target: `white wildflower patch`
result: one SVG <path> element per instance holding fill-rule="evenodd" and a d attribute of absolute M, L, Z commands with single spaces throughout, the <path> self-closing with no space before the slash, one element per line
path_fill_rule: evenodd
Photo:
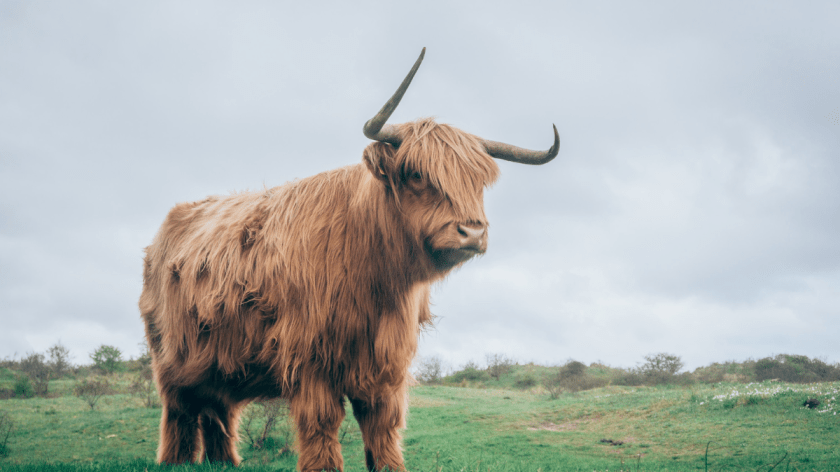
<path fill-rule="evenodd" d="M 782 393 L 788 392 L 805 393 L 811 398 L 819 400 L 819 408 L 814 410 L 818 413 L 830 413 L 835 416 L 838 410 L 835 396 L 840 395 L 840 387 L 837 383 L 795 384 L 788 384 L 782 385 L 764 382 L 766 383 L 750 383 L 743 386 L 739 386 L 733 387 L 731 391 L 718 395 L 713 396 L 711 400 L 717 400 L 721 402 L 741 397 L 756 396 L 764 398 L 769 398 Z"/>

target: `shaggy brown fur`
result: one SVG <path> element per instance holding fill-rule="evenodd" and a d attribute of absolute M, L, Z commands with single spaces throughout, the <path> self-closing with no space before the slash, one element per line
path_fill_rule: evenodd
<path fill-rule="evenodd" d="M 364 150 L 363 163 L 330 171 L 257 193 L 245 193 L 180 204 L 172 209 L 146 253 L 143 291 L 139 302 L 163 404 L 158 461 L 168 463 L 206 460 L 240 462 L 235 446 L 239 411 L 255 398 L 280 397 L 288 399 L 298 428 L 299 470 L 343 469 L 337 432 L 344 415 L 344 397 L 349 398 L 362 431 L 369 469 L 404 470 L 400 431 L 406 425 L 408 369 L 415 353 L 420 329 L 430 323 L 429 285 L 486 247 L 483 189 L 497 179 L 498 167 L 475 136 L 427 119 L 401 125 L 400 149 L 375 141 Z M 480 231 L 483 236 L 464 249 L 465 227 Z"/>

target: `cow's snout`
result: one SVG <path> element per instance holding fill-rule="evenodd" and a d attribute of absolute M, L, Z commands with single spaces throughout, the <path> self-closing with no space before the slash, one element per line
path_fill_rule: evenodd
<path fill-rule="evenodd" d="M 460 249 L 465 250 L 471 250 L 481 253 L 485 252 L 487 243 L 487 235 L 486 226 L 480 223 L 472 223 L 470 224 L 459 224 L 457 228 L 459 237 Z"/>

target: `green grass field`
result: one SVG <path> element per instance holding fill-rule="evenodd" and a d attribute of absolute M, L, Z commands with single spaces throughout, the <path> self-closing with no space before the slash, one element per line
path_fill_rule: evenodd
<path fill-rule="evenodd" d="M 447 386 L 419 386 L 412 389 L 410 414 L 404 443 L 408 469 L 415 471 L 484 471 L 751 470 L 815 470 L 840 470 L 840 418 L 835 398 L 840 396 L 840 382 L 812 384 L 765 383 L 697 385 L 690 387 L 606 387 L 573 394 L 564 394 L 553 401 L 539 386 L 526 392 L 509 388 L 466 388 Z M 160 409 L 144 408 L 140 399 L 126 395 L 106 396 L 93 412 L 81 399 L 66 395 L 53 398 L 10 399 L 0 401 L 0 409 L 11 414 L 17 426 L 8 443 L 8 456 L 0 459 L 0 471 L 177 470 L 183 469 L 153 465 Z M 241 442 L 242 470 L 294 470 L 296 459 L 293 453 L 280 453 L 278 446 L 255 450 Z M 364 471 L 361 437 L 354 420 L 347 418 L 342 441 L 347 471 Z M 820 399 L 821 405 L 813 410 L 802 406 L 808 398 Z M 220 470 L 225 467 L 202 465 L 182 468 L 192 470 Z M 67 387 L 57 384 L 51 391 L 64 391 Z"/>

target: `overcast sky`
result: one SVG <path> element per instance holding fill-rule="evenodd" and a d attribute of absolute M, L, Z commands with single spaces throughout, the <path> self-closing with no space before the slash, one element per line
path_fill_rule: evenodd
<path fill-rule="evenodd" d="M 435 329 L 422 335 L 420 356 L 438 355 L 453 368 L 493 352 L 549 365 L 570 359 L 630 367 L 652 352 L 680 354 L 690 370 L 709 363 L 793 353 L 840 361 L 840 6 L 837 2 L 543 2 L 155 2 L 41 2 L 0 0 L 0 358 L 43 350 L 60 340 L 81 364 L 100 343 L 112 344 L 135 356 L 144 333 L 137 309 L 143 252 L 172 205 L 217 194 L 260 189 L 359 161 L 367 141 L 361 127 L 394 91 L 422 49 L 428 47 L 425 60 L 391 123 L 431 116 L 488 139 L 539 149 L 550 147 L 552 122 L 561 135 L 560 156 L 543 168 L 501 162 L 502 176 L 484 199 L 491 224 L 489 251 L 434 287 L 433 312 L 439 316 Z"/>

